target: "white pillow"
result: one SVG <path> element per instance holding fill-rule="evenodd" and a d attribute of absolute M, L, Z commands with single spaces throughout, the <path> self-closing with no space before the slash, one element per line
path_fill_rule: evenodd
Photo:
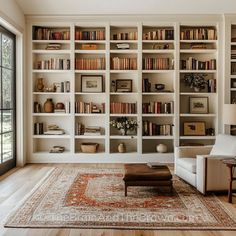
<path fill-rule="evenodd" d="M 224 134 L 220 134 L 216 136 L 216 139 L 215 144 L 212 149 L 210 155 L 221 155 L 232 156 L 236 156 L 236 136 L 228 135 Z"/>

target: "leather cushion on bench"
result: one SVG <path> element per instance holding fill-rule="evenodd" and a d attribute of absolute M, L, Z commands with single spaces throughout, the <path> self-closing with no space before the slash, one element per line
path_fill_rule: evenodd
<path fill-rule="evenodd" d="M 126 164 L 125 167 L 125 174 L 123 180 L 126 181 L 158 181 L 171 180 L 172 178 L 172 176 L 167 166 L 164 166 L 156 168 L 151 168 L 145 164 Z"/>

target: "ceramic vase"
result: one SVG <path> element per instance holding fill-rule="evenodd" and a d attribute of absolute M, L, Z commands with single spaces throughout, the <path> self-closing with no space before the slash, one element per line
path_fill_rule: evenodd
<path fill-rule="evenodd" d="M 43 78 L 38 78 L 37 81 L 36 89 L 38 92 L 42 92 L 44 89 L 44 87 Z"/>
<path fill-rule="evenodd" d="M 126 148 L 124 143 L 120 143 L 118 146 L 118 152 L 121 153 L 125 153 L 126 152 Z"/>
<path fill-rule="evenodd" d="M 44 112 L 47 113 L 53 113 L 54 111 L 54 104 L 51 98 L 48 98 L 44 104 Z"/>
<path fill-rule="evenodd" d="M 166 153 L 167 151 L 167 146 L 164 144 L 160 144 L 156 146 L 156 151 L 159 153 Z"/>

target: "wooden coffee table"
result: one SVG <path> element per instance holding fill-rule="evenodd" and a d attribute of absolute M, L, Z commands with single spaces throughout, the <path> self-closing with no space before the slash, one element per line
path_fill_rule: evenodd
<path fill-rule="evenodd" d="M 157 168 L 151 168 L 145 164 L 125 164 L 125 172 L 123 180 L 124 180 L 125 186 L 125 196 L 127 196 L 127 190 L 128 186 L 160 186 L 165 187 L 163 186 L 169 187 L 170 192 L 172 192 L 173 185 L 172 184 L 172 176 L 170 171 L 168 167 L 166 166 L 161 166 Z"/>
<path fill-rule="evenodd" d="M 236 159 L 232 158 L 233 159 L 225 159 L 221 161 L 228 167 L 229 171 L 229 182 L 228 197 L 228 202 L 231 203 L 232 203 L 232 183 L 235 179 L 236 181 L 236 177 L 233 176 L 234 172 L 234 168 L 236 167 Z"/>

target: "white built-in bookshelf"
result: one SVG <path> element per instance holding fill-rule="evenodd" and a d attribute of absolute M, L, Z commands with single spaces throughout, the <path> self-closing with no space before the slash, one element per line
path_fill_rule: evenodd
<path fill-rule="evenodd" d="M 212 144 L 218 131 L 218 90 L 217 86 L 218 74 L 218 25 L 193 23 L 184 24 L 156 22 L 149 23 L 141 22 L 125 22 L 101 23 L 97 22 L 59 23 L 32 23 L 30 36 L 31 46 L 30 60 L 32 67 L 30 75 L 32 100 L 31 107 L 31 131 L 32 143 L 30 153 L 29 162 L 141 162 L 150 161 L 173 162 L 174 146 L 193 144 Z M 129 132 L 126 136 L 121 135 L 120 131 L 111 127 L 109 122 L 119 117 L 126 117 L 138 121 L 138 127 L 136 131 Z M 207 131 L 212 127 L 214 133 L 201 135 L 184 135 L 184 126 L 185 122 L 203 122 Z M 184 84 L 184 77 L 189 74 L 194 75 L 203 74 L 207 85 L 201 91 L 197 91 Z M 208 98 L 208 107 L 207 112 L 194 113 L 190 111 L 190 98 Z M 61 103 L 65 104 L 65 112 L 56 112 L 48 113 L 44 112 L 44 102 L 50 98 L 54 104 Z M 96 153 L 82 153 L 81 144 L 86 142 L 98 143 L 99 147 Z M 96 91 L 90 87 L 84 88 L 84 82 L 87 77 L 98 79 L 101 83 L 101 87 Z M 81 131 L 81 127 L 92 127 L 101 127 L 100 135 L 86 135 Z M 44 131 L 53 124 L 64 130 L 63 134 L 44 135 Z M 61 153 L 48 153 L 53 146 L 63 146 L 66 150 Z M 167 148 L 167 153 L 157 153 L 156 148 L 157 144 L 165 144 Z M 119 153 L 117 147 L 119 143 L 124 143 L 126 147 L 126 153 Z M 39 78 L 43 78 L 44 89 L 40 90 L 37 86 Z M 130 85 L 131 90 L 122 89 L 122 82 Z M 210 35 L 200 39 L 200 33 L 203 31 Z M 127 44 L 124 49 L 118 49 L 117 45 Z M 197 30 L 199 38 L 195 38 Z M 199 68 L 191 68 L 197 64 Z M 55 92 L 55 82 L 58 87 Z M 200 62 L 206 66 L 200 66 Z"/>

